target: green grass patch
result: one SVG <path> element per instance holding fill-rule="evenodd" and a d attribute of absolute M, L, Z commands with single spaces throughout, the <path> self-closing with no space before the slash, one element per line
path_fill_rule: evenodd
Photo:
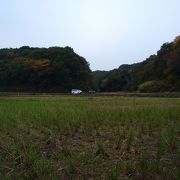
<path fill-rule="evenodd" d="M 39 97 L 35 96 L 20 97 L 1 97 L 0 98 L 0 179 L 180 179 L 180 99 L 172 98 L 151 98 L 117 97 L 84 97 L 62 96 Z"/>

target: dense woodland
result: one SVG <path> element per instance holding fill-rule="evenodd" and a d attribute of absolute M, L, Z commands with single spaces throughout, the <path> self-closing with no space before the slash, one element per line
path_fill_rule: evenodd
<path fill-rule="evenodd" d="M 45 91 L 52 92 L 68 92 L 72 88 L 79 88 L 85 90 L 89 90 L 91 83 L 91 71 L 88 62 L 82 57 L 81 57 L 74 52 L 72 48 L 68 47 L 62 48 L 58 47 L 44 48 L 31 48 L 26 46 L 16 49 L 0 49 L 0 91 L 32 91 L 39 92 Z"/>
<path fill-rule="evenodd" d="M 92 89 L 99 91 L 113 92 L 114 91 L 129 91 L 152 92 L 175 91 L 180 91 L 180 36 L 177 36 L 173 42 L 163 44 L 157 54 L 152 55 L 143 62 L 130 65 L 122 65 L 118 68 L 110 71 L 97 71 L 91 72 L 88 62 L 82 57 L 75 53 L 73 49 L 69 47 L 62 48 L 58 47 L 42 48 L 31 48 L 27 46 L 24 46 L 20 48 L 12 49 L 0 49 L 0 91 L 17 91 L 40 92 L 68 92 L 73 88 L 77 88 L 86 91 Z"/>
<path fill-rule="evenodd" d="M 122 65 L 117 69 L 112 70 L 108 72 L 101 71 L 97 71 L 93 72 L 94 76 L 93 85 L 97 90 L 104 91 L 130 91 L 151 92 L 177 91 L 180 91 L 180 36 L 177 36 L 173 42 L 163 44 L 157 54 L 152 55 L 144 61 L 140 63 L 129 65 Z"/>

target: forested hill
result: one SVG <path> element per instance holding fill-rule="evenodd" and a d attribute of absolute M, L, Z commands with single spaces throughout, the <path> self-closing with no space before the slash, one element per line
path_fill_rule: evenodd
<path fill-rule="evenodd" d="M 130 91 L 151 92 L 176 91 L 180 91 L 180 36 L 177 36 L 173 42 L 163 44 L 160 49 L 156 54 L 152 55 L 148 58 L 140 63 L 129 65 L 122 65 L 118 68 L 110 71 L 96 71 L 92 73 L 86 60 L 82 57 L 75 53 L 73 49 L 69 47 L 62 48 L 58 47 L 42 48 L 31 48 L 27 46 L 24 46 L 20 48 L 12 49 L 0 49 L 0 91 L 18 91 L 41 92 L 68 92 L 73 88 L 78 88 L 84 90 L 88 90 L 92 88 L 99 91 Z"/>
<path fill-rule="evenodd" d="M 123 65 L 116 69 L 110 71 L 104 75 L 102 72 L 102 77 L 98 83 L 98 88 L 101 91 L 134 91 L 138 90 L 142 92 L 152 92 L 175 91 L 180 91 L 180 36 L 177 36 L 173 42 L 163 44 L 157 54 L 152 55 L 143 62 L 131 65 Z M 94 77 L 97 73 L 95 72 Z M 97 75 L 100 76 L 100 74 Z"/>
<path fill-rule="evenodd" d="M 89 89 L 91 84 L 91 71 L 87 62 L 84 58 L 78 55 L 74 52 L 72 48 L 68 47 L 62 48 L 58 47 L 44 48 L 31 48 L 27 46 L 22 47 L 14 49 L 0 49 L 0 91 L 37 91 L 60 92 L 64 92 L 68 91 L 72 88 L 79 88 L 83 90 Z"/>

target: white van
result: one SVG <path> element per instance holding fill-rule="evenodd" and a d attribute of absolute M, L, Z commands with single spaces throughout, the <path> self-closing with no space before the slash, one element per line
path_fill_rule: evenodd
<path fill-rule="evenodd" d="M 82 90 L 78 89 L 72 89 L 71 92 L 71 94 L 81 94 L 82 92 Z"/>

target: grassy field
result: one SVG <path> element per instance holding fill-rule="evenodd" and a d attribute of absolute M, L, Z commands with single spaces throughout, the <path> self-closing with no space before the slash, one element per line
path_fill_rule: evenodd
<path fill-rule="evenodd" d="M 119 179 L 180 179 L 180 99 L 168 98 L 100 97 L 79 97 L 67 96 L 35 97 L 0 97 L 0 179 L 102 179 L 112 180 Z"/>

